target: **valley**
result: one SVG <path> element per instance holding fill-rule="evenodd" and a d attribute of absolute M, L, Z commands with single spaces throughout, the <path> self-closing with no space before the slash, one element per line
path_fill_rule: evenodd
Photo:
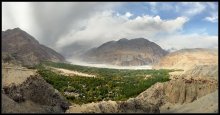
<path fill-rule="evenodd" d="M 90 67 L 60 63 L 48 62 L 44 62 L 45 65 L 63 69 L 72 70 L 82 73 L 91 74 L 95 75 L 97 77 L 82 77 L 85 75 L 78 75 L 80 74 L 72 75 L 64 75 L 61 73 L 53 72 L 52 69 L 48 69 L 43 65 L 36 67 L 38 68 L 38 72 L 47 82 L 51 84 L 62 93 L 69 93 L 76 94 L 76 96 L 65 95 L 69 100 L 75 103 L 79 103 L 79 104 L 99 101 L 104 100 L 115 100 L 113 101 L 125 100 L 129 98 L 137 95 L 144 90 L 152 85 L 157 82 L 164 82 L 169 80 L 169 72 L 174 70 L 140 70 L 112 69 L 102 68 Z M 151 76 L 147 80 L 145 76 Z"/>
<path fill-rule="evenodd" d="M 3 37 L 2 39 L 4 43 L 2 51 L 2 99 L 3 113 L 180 113 L 218 113 L 218 49 L 199 48 L 183 49 L 172 52 L 167 52 L 158 45 L 144 38 L 137 38 L 129 40 L 124 38 L 117 41 L 110 41 L 88 51 L 82 55 L 82 60 L 67 60 L 61 55 L 54 50 L 41 44 L 33 37 L 19 28 L 16 28 L 11 30 L 3 31 Z"/>

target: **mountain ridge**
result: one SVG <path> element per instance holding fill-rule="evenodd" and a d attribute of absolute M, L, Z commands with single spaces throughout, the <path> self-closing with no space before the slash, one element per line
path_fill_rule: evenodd
<path fill-rule="evenodd" d="M 107 64 L 124 66 L 128 66 L 147 65 L 152 64 L 158 62 L 161 57 L 165 56 L 168 52 L 163 49 L 158 45 L 155 43 L 148 40 L 144 38 L 138 38 L 127 40 L 129 39 L 123 38 L 117 41 L 111 41 L 104 43 L 101 45 L 95 48 L 93 48 L 88 51 L 83 55 L 81 56 L 83 59 L 83 61 L 90 62 L 97 62 Z"/>
<path fill-rule="evenodd" d="M 2 42 L 5 44 L 2 44 L 2 53 L 3 61 L 8 62 L 8 61 L 11 62 L 20 64 L 26 66 L 32 66 L 38 64 L 42 61 L 50 61 L 61 62 L 65 62 L 65 58 L 60 54 L 54 50 L 48 47 L 41 44 L 32 36 L 19 28 L 13 28 L 15 29 L 11 29 L 4 31 L 2 31 Z"/>

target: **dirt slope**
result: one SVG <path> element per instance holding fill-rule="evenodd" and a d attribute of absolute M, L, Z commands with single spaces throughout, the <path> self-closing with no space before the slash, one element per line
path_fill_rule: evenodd
<path fill-rule="evenodd" d="M 162 69 L 160 68 L 167 69 L 181 69 L 185 70 L 190 69 L 195 66 L 198 65 L 214 65 L 218 64 L 218 51 L 215 49 L 210 49 L 197 48 L 193 49 L 185 49 L 179 50 L 175 52 L 173 52 L 167 55 L 160 60 L 159 63 L 156 64 L 152 67 L 156 69 Z"/>
<path fill-rule="evenodd" d="M 184 104 L 180 105 L 182 104 L 174 104 L 168 103 L 164 105 L 161 107 L 160 108 L 161 113 L 190 113 L 188 112 L 193 113 L 217 113 L 218 111 L 218 91 L 216 90 L 215 92 L 208 94 L 191 103 Z"/>

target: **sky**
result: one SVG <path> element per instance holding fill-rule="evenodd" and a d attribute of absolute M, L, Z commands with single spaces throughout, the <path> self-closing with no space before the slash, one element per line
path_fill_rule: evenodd
<path fill-rule="evenodd" d="M 130 39 L 143 37 L 159 45 L 165 50 L 172 49 L 195 48 L 218 48 L 218 2 L 99 2 L 25 2 L 2 2 L 2 30 L 12 29 L 18 27 L 27 32 L 37 39 L 42 44 L 54 49 L 66 57 L 71 57 L 90 48 L 95 47 L 112 40 L 118 40 L 122 38 Z"/>

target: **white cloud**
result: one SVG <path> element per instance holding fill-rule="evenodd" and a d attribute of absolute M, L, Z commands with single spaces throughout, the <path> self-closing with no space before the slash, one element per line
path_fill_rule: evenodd
<path fill-rule="evenodd" d="M 213 8 L 214 6 L 214 4 L 210 3 L 200 2 L 176 2 L 178 3 L 172 2 L 168 2 L 170 3 L 164 2 L 145 2 L 150 5 L 151 11 L 154 13 L 159 13 L 157 12 L 164 10 L 162 11 L 167 10 L 167 11 L 169 10 L 174 11 L 175 8 L 176 12 L 178 12 L 184 15 L 185 16 L 193 16 L 198 14 L 205 10 L 205 9 L 207 6 L 208 5 Z"/>
<path fill-rule="evenodd" d="M 164 38 L 159 41 L 158 40 L 158 44 L 163 48 L 168 49 L 174 48 L 178 49 L 189 48 L 214 48 L 218 47 L 218 36 L 210 36 L 206 34 L 199 34 L 195 33 L 193 34 L 176 34 L 172 35 L 164 36 Z"/>
<path fill-rule="evenodd" d="M 125 16 L 129 18 L 132 16 L 134 15 L 129 12 L 126 12 Z"/>
<path fill-rule="evenodd" d="M 162 11 L 170 11 L 175 12 L 177 16 L 184 16 L 190 18 L 190 19 L 197 15 L 204 13 L 207 16 L 203 17 L 201 17 L 205 20 L 213 23 L 218 22 L 218 7 L 217 2 L 182 2 L 178 3 L 170 2 L 169 4 L 161 2 L 147 2 L 147 5 L 148 3 L 150 7 L 150 11 L 155 14 L 156 14 Z"/>
<path fill-rule="evenodd" d="M 213 23 L 218 22 L 218 17 L 216 16 L 212 16 L 210 17 L 205 17 L 205 20 L 208 21 L 212 22 Z"/>
<path fill-rule="evenodd" d="M 207 5 L 210 7 L 209 12 L 209 16 L 205 17 L 204 19 L 207 21 L 214 23 L 218 22 L 218 4 L 215 2 L 207 2 Z"/>
<path fill-rule="evenodd" d="M 214 10 L 209 11 L 209 16 L 205 17 L 204 20 L 214 23 L 218 22 L 218 10 L 215 6 L 214 9 L 212 8 Z"/>
<path fill-rule="evenodd" d="M 176 7 L 181 7 L 182 10 L 179 10 L 179 12 L 186 16 L 190 16 L 188 17 L 194 16 L 201 13 L 205 10 L 206 6 L 206 4 L 201 2 L 182 2 L 181 4 Z"/>
<path fill-rule="evenodd" d="M 56 47 L 61 48 L 65 46 L 65 45 L 69 45 L 77 41 L 82 40 L 86 40 L 97 41 L 96 45 L 111 40 L 117 40 L 121 38 L 135 38 L 140 37 L 151 38 L 157 34 L 162 33 L 168 33 L 170 34 L 179 30 L 183 27 L 183 25 L 189 20 L 185 17 L 178 17 L 175 19 L 167 20 L 163 20 L 158 16 L 148 16 L 150 15 L 139 16 L 135 18 L 131 19 L 127 18 L 130 16 L 125 16 L 129 13 L 122 15 L 118 13 L 111 11 L 103 11 L 105 12 L 100 12 L 93 15 L 93 17 L 89 18 L 87 22 L 84 26 L 84 29 L 80 30 L 72 30 L 72 32 L 67 35 L 63 36 L 56 42 Z"/>

